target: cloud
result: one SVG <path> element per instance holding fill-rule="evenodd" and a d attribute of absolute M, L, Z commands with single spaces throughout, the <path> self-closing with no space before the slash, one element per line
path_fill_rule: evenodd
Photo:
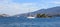
<path fill-rule="evenodd" d="M 59 4 L 60 6 L 60 2 L 59 1 L 50 2 L 53 4 Z"/>
<path fill-rule="evenodd" d="M 28 12 L 28 8 L 29 10 L 30 8 L 31 12 L 38 10 L 38 6 L 37 8 L 36 3 L 16 3 L 11 1 L 13 0 L 0 0 L 1 1 L 0 4 L 0 12 L 1 14 L 4 13 L 12 15 L 24 13 Z"/>

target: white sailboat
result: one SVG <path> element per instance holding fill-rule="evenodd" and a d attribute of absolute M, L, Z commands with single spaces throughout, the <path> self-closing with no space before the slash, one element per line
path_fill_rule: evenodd
<path fill-rule="evenodd" d="M 30 15 L 32 14 L 30 13 L 29 12 L 29 16 L 26 18 L 34 19 L 35 17 Z M 30 8 L 29 11 L 30 12 Z"/>
<path fill-rule="evenodd" d="M 28 18 L 32 19 L 36 17 L 28 16 L 27 18 Z"/>

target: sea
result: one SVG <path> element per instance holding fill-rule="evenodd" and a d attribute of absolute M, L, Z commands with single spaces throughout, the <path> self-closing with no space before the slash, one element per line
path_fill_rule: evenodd
<path fill-rule="evenodd" d="M 31 19 L 24 17 L 0 17 L 0 27 L 60 27 L 60 17 L 56 17 L 48 18 L 37 18 Z"/>

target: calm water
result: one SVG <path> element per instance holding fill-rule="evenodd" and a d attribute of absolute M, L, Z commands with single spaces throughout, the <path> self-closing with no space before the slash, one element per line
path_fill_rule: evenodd
<path fill-rule="evenodd" d="M 2 18 L 1 16 L 0 21 L 0 27 L 60 27 L 60 17 L 47 18 L 40 18 L 30 19 L 23 17 L 17 17 L 19 18 L 15 17 L 10 17 L 6 18 L 8 17 Z"/>

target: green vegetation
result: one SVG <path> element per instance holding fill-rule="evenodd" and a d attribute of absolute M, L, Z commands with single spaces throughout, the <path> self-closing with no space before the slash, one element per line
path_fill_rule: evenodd
<path fill-rule="evenodd" d="M 53 16 L 48 16 L 45 14 L 37 14 L 37 16 L 35 17 L 42 18 L 40 17 L 44 18 L 48 17 L 52 17 Z"/>

